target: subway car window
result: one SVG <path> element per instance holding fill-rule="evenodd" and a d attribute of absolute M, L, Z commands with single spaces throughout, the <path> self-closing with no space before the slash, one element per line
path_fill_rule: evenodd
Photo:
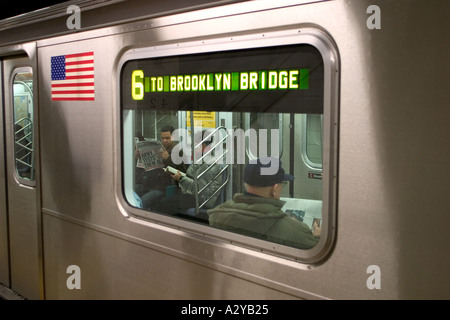
<path fill-rule="evenodd" d="M 150 214 L 169 216 L 191 221 L 235 234 L 299 249 L 311 249 L 320 239 L 322 212 L 322 179 L 310 178 L 311 162 L 317 169 L 322 167 L 322 116 L 324 112 L 324 65 L 321 54 L 314 46 L 306 44 L 287 45 L 237 50 L 130 59 L 124 63 L 121 72 L 122 144 L 123 194 L 129 205 L 138 208 L 143 219 Z M 302 160 L 306 153 L 310 163 Z"/>
<path fill-rule="evenodd" d="M 34 181 L 34 163 L 33 140 L 33 82 L 32 71 L 27 69 L 28 70 L 15 73 L 13 83 L 13 93 L 14 139 L 14 149 L 15 169 L 18 177 L 30 181 Z"/>

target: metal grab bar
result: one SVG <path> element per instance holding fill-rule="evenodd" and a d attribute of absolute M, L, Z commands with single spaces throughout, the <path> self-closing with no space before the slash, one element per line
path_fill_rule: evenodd
<path fill-rule="evenodd" d="M 29 179 L 34 181 L 34 158 L 33 135 L 33 124 L 31 118 L 22 118 L 17 121 L 13 124 L 20 126 L 20 130 L 14 131 L 15 145 L 15 162 L 21 164 L 26 167 L 30 171 L 30 175 Z M 25 154 L 21 155 L 20 153 L 23 153 L 25 150 Z M 19 174 L 21 178 L 25 178 L 20 174 Z M 17 163 L 16 168 L 17 170 Z M 20 138 L 17 137 L 20 136 Z"/>
<path fill-rule="evenodd" d="M 202 177 L 205 173 L 212 169 L 214 165 L 217 165 L 218 160 L 224 159 L 228 152 L 228 150 L 226 150 L 218 157 L 204 170 L 193 177 L 194 183 L 195 189 L 194 187 L 195 192 L 194 193 L 196 206 L 195 209 L 196 215 L 198 215 L 200 209 L 214 197 L 224 189 L 228 182 L 230 173 L 229 170 L 229 164 L 225 164 L 219 172 L 219 173 L 214 176 L 215 177 L 199 190 L 198 187 L 198 179 Z M 225 142 L 228 137 L 228 134 L 225 127 L 221 126 L 212 131 L 205 137 L 196 145 L 192 144 L 193 148 L 192 152 L 201 146 L 204 142 L 209 141 L 210 138 L 220 130 L 225 130 L 226 134 L 221 140 L 216 143 L 204 154 L 195 162 L 198 163 L 203 163 L 205 157 L 216 151 L 217 147 L 223 145 L 224 140 Z M 203 193 L 219 176 L 223 176 L 225 171 L 227 171 L 227 175 L 225 179 L 222 179 L 222 183 L 206 200 L 199 204 L 199 195 Z M 191 119 L 191 134 L 194 135 L 193 119 Z M 193 140 L 193 136 L 190 138 Z"/>

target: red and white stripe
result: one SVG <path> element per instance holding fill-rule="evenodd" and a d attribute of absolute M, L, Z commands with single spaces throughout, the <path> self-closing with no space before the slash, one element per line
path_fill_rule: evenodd
<path fill-rule="evenodd" d="M 88 53 L 71 54 L 65 56 L 66 76 L 66 80 L 55 80 L 51 82 L 52 92 L 52 100 L 95 100 L 94 75 L 94 52 L 86 52 Z"/>

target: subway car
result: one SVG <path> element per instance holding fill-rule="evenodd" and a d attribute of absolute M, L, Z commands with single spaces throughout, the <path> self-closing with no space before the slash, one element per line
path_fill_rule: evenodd
<path fill-rule="evenodd" d="M 450 6 L 447 0 L 420 1 L 354 0 L 158 1 L 70 1 L 0 21 L 0 295 L 4 298 L 41 300 L 78 299 L 264 300 L 269 299 L 450 299 L 450 200 L 450 155 L 449 24 Z M 264 160 L 266 177 L 281 170 L 295 178 L 280 184 L 280 209 L 289 226 L 301 224 L 309 235 L 321 230 L 313 246 L 300 246 L 242 228 L 224 228 L 211 224 L 211 212 L 247 192 L 246 167 Z M 172 145 L 170 166 L 165 163 L 163 133 L 168 126 Z M 189 195 L 189 205 L 181 207 L 180 193 Z M 146 200 L 152 190 L 159 195 L 150 205 Z M 182 190 L 183 179 L 190 179 L 191 189 Z M 174 211 L 163 210 L 161 203 L 173 206 Z M 185 171 L 175 168 L 170 175 L 172 165 L 184 165 Z M 191 169 L 206 165 L 205 171 Z"/>

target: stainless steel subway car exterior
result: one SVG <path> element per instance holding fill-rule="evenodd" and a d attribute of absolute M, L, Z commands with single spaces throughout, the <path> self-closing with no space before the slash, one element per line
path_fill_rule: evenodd
<path fill-rule="evenodd" d="M 450 299 L 450 214 L 449 87 L 449 3 L 445 0 L 364 1 L 348 0 L 322 1 L 112 1 L 71 1 L 0 22 L 0 244 L 0 280 L 2 297 L 12 292 L 29 299 Z M 209 225 L 208 210 L 245 191 L 243 175 L 245 165 L 266 154 L 281 159 L 283 169 L 296 178 L 281 190 L 282 210 L 293 224 L 321 230 L 317 243 L 310 248 L 277 239 Z M 157 152 L 164 124 L 175 128 L 170 138 L 177 141 L 189 171 L 197 158 L 195 134 L 200 128 L 213 147 L 200 158 L 221 169 L 206 185 L 201 185 L 201 174 L 192 176 L 192 208 L 171 214 L 146 204 L 147 194 L 138 190 L 138 170 L 160 174 L 146 179 L 156 188 L 162 186 L 162 166 Z M 144 159 L 139 139 L 155 154 Z M 157 189 L 164 199 L 171 195 L 171 187 Z"/>

